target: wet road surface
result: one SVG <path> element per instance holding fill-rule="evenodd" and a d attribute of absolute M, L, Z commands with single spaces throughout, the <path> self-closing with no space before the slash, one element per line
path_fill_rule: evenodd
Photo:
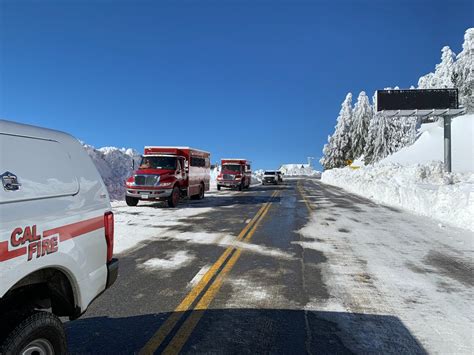
<path fill-rule="evenodd" d="M 70 353 L 292 353 L 420 353 L 445 349 L 435 341 L 435 333 L 444 335 L 443 341 L 455 343 L 459 352 L 472 350 L 472 339 L 459 340 L 442 327 L 425 330 L 423 323 L 439 319 L 445 314 L 431 315 L 439 305 L 455 316 L 447 320 L 451 329 L 466 328 L 473 320 L 466 313 L 472 300 L 472 247 L 459 244 L 473 237 L 463 230 L 441 230 L 429 220 L 372 202 L 309 178 L 287 179 L 282 186 L 254 186 L 248 191 L 211 193 L 205 200 L 184 202 L 179 208 L 202 209 L 202 213 L 195 214 L 172 228 L 177 233 L 194 235 L 196 239 L 156 238 L 120 255 L 120 274 L 115 284 L 93 303 L 82 318 L 66 324 Z M 153 209 L 162 209 L 162 205 L 144 205 L 135 208 L 133 213 Z M 172 260 L 171 265 L 160 263 L 153 267 L 149 260 Z"/>

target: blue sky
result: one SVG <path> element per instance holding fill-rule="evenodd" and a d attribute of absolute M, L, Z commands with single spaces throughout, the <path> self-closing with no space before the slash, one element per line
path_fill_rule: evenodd
<path fill-rule="evenodd" d="M 307 156 L 319 157 L 328 134 L 332 132 L 342 101 L 349 90 L 356 97 L 362 89 L 371 96 L 378 87 L 416 85 L 418 77 L 433 70 L 440 57 L 442 46 L 449 45 L 456 53 L 460 51 L 465 30 L 473 24 L 473 6 L 471 1 L 154 1 L 18 1 L 0 1 L 0 117 L 16 121 L 63 130 L 96 147 L 107 146 L 130 147 L 142 151 L 144 145 L 188 145 L 211 151 L 213 162 L 222 157 L 245 157 L 253 160 L 255 168 L 276 168 L 282 163 L 304 162 Z"/>

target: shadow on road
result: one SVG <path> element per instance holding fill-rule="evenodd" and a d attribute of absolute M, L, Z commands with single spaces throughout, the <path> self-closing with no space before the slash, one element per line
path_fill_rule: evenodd
<path fill-rule="evenodd" d="M 274 309 L 220 309 L 205 311 L 201 320 L 182 350 L 186 353 L 288 353 L 296 354 L 305 353 L 309 349 L 314 353 L 393 353 L 426 354 L 425 350 L 398 318 L 393 316 L 368 314 Z M 171 313 L 160 313 L 120 318 L 98 317 L 80 319 L 66 324 L 70 353 L 136 353 L 150 338 Z M 164 340 L 164 347 L 170 340 L 170 336 Z M 170 335 L 176 334 L 176 328 Z M 164 349 L 159 347 L 159 353 Z"/>
<path fill-rule="evenodd" d="M 223 207 L 237 205 L 255 205 L 265 203 L 270 200 L 270 196 L 261 196 L 239 195 L 227 195 L 225 196 L 206 196 L 205 200 L 197 201 L 192 201 L 192 200 L 181 202 L 178 207 L 196 208 Z M 149 208 L 158 208 L 169 209 L 168 205 L 164 202 L 157 202 L 150 204 L 143 205 L 139 205 L 136 207 Z M 277 197 L 272 199 L 273 202 L 279 202 L 281 198 Z"/>

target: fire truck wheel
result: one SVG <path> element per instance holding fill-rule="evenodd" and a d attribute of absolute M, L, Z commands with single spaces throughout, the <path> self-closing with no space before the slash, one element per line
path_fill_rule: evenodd
<path fill-rule="evenodd" d="M 174 208 L 178 206 L 180 195 L 179 189 L 176 185 L 173 189 L 171 194 L 169 198 L 168 199 L 168 206 Z"/>
<path fill-rule="evenodd" d="M 238 187 L 238 190 L 241 191 L 243 190 L 243 183 L 240 183 Z"/>
<path fill-rule="evenodd" d="M 33 312 L 21 320 L 19 320 L 17 325 L 13 329 L 6 337 L 4 342 L 0 346 L 0 354 L 42 354 L 46 355 L 59 354 L 63 354 L 67 353 L 67 345 L 65 332 L 62 324 L 58 317 L 48 312 Z"/>
<path fill-rule="evenodd" d="M 129 206 L 137 206 L 139 200 L 136 198 L 128 196 L 125 197 L 126 203 Z"/>
<path fill-rule="evenodd" d="M 191 199 L 196 200 L 200 200 L 204 198 L 204 186 L 201 182 L 200 186 L 199 193 L 195 195 L 191 196 Z"/>
<path fill-rule="evenodd" d="M 221 186 L 219 185 L 217 185 L 217 190 L 220 191 L 221 190 Z"/>
<path fill-rule="evenodd" d="M 200 191 L 198 197 L 199 200 L 205 199 L 204 198 L 205 191 L 204 184 L 201 183 L 200 186 Z"/>

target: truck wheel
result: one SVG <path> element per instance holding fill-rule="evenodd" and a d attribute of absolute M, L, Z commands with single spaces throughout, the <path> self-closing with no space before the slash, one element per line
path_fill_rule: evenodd
<path fill-rule="evenodd" d="M 200 200 L 204 198 L 204 186 L 201 182 L 200 186 L 199 193 L 195 195 L 192 196 L 191 199 L 196 200 Z"/>
<path fill-rule="evenodd" d="M 219 185 L 217 185 L 217 190 L 220 191 L 221 190 L 221 186 Z"/>
<path fill-rule="evenodd" d="M 168 199 L 168 206 L 172 208 L 178 207 L 177 206 L 179 202 L 180 194 L 179 188 L 176 185 L 173 189 L 171 194 Z"/>
<path fill-rule="evenodd" d="M 243 190 L 243 183 L 240 183 L 238 187 L 238 190 L 241 191 Z"/>
<path fill-rule="evenodd" d="M 204 184 L 201 183 L 200 186 L 200 190 L 199 194 L 197 198 L 199 199 L 197 200 L 200 200 L 204 199 L 205 191 Z"/>
<path fill-rule="evenodd" d="M 127 196 L 125 197 L 126 203 L 128 206 L 137 206 L 139 200 L 137 199 L 139 198 L 135 198 L 130 196 Z"/>
<path fill-rule="evenodd" d="M 0 346 L 0 354 L 39 354 L 43 355 L 63 354 L 67 353 L 67 345 L 65 332 L 62 324 L 58 317 L 48 312 L 39 311 L 31 313 L 20 321 L 6 337 L 4 342 Z"/>

